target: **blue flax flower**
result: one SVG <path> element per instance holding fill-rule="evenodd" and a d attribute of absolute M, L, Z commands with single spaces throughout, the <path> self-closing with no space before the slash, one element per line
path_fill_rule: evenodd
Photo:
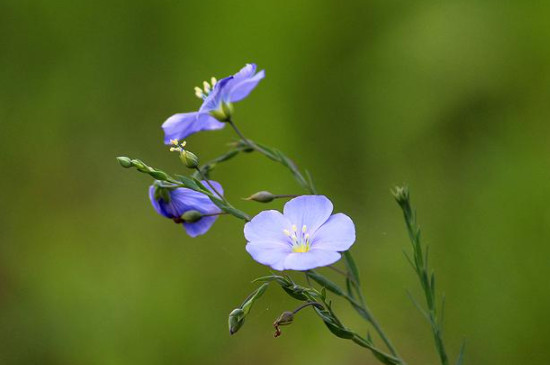
<path fill-rule="evenodd" d="M 211 84 L 205 81 L 203 85 L 204 90 L 197 87 L 195 89 L 195 95 L 203 100 L 203 104 L 197 112 L 183 113 L 176 114 L 167 119 L 162 125 L 165 135 L 164 140 L 165 144 L 170 144 L 170 140 L 181 140 L 194 133 L 206 130 L 216 130 L 224 127 L 225 123 L 219 121 L 222 115 L 228 117 L 227 110 L 231 110 L 231 104 L 242 100 L 247 97 L 265 75 L 263 70 L 256 73 L 256 64 L 248 64 L 234 75 L 225 78 L 218 81 L 214 78 L 211 79 Z M 218 119 L 212 114 L 217 115 Z"/>
<path fill-rule="evenodd" d="M 301 271 L 329 265 L 337 261 L 341 258 L 340 252 L 348 250 L 355 241 L 355 226 L 351 219 L 342 213 L 332 214 L 333 206 L 329 199 L 324 196 L 316 195 L 308 195 L 295 198 L 285 204 L 283 214 L 274 210 L 262 211 L 244 226 L 244 234 L 247 241 L 246 250 L 255 260 L 276 270 L 297 270 Z"/>
<path fill-rule="evenodd" d="M 194 237 L 204 234 L 209 230 L 218 217 L 216 214 L 221 213 L 221 210 L 205 195 L 187 188 L 177 188 L 161 187 L 160 182 L 156 181 L 149 189 L 149 195 L 152 205 L 159 214 L 173 220 L 177 223 L 182 223 L 188 235 Z M 205 215 L 196 221 L 192 222 L 184 222 L 180 217 L 188 211 L 197 211 Z M 211 180 L 208 181 L 219 193 L 223 195 L 223 189 L 219 183 Z M 212 191 L 206 181 L 202 181 L 203 185 Z"/>

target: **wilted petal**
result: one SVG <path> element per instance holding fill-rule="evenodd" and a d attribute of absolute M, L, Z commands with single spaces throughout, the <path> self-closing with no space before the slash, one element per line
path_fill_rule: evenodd
<path fill-rule="evenodd" d="M 283 213 L 286 218 L 300 230 L 304 224 L 307 228 L 307 231 L 312 234 L 324 223 L 328 220 L 333 210 L 333 206 L 329 199 L 324 196 L 318 195 L 304 195 L 291 200 L 285 204 Z"/>
<path fill-rule="evenodd" d="M 244 232 L 245 237 L 248 242 L 253 242 L 255 241 L 262 242 L 266 241 L 271 242 L 283 242 L 291 244 L 289 237 L 285 235 L 284 230 L 289 230 L 291 225 L 289 221 L 279 212 L 274 210 L 267 210 L 269 211 L 264 211 L 255 216 L 252 220 L 245 225 Z"/>
<path fill-rule="evenodd" d="M 284 270 L 284 263 L 286 258 L 292 251 L 291 246 L 283 244 L 279 242 L 274 242 L 258 241 L 256 242 L 251 242 L 247 243 L 246 248 L 247 252 L 253 257 L 253 259 L 262 264 L 267 265 L 274 269 L 280 271 Z"/>
<path fill-rule="evenodd" d="M 312 248 L 307 252 L 299 253 L 292 253 L 287 256 L 284 262 L 284 270 L 296 270 L 301 271 L 313 269 L 319 267 L 326 266 L 338 261 L 341 257 L 340 253 L 332 251 L 329 251 Z"/>
<path fill-rule="evenodd" d="M 356 237 L 355 232 L 355 227 L 353 222 L 347 215 L 340 213 L 331 216 L 313 235 L 311 241 L 311 247 L 317 249 L 337 251 L 347 251 L 355 241 Z"/>

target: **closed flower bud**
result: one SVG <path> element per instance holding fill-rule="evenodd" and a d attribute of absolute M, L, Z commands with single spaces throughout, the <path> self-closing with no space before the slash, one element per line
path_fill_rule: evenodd
<path fill-rule="evenodd" d="M 191 152 L 187 150 L 182 150 L 179 156 L 181 161 L 186 167 L 190 168 L 194 168 L 198 167 L 199 163 L 198 157 L 196 155 Z"/>
<path fill-rule="evenodd" d="M 263 203 L 268 203 L 274 200 L 276 197 L 275 195 L 267 191 L 261 191 L 254 194 L 247 198 L 245 199 Z"/>
<path fill-rule="evenodd" d="M 237 308 L 232 311 L 229 315 L 228 322 L 230 336 L 236 333 L 242 326 L 244 324 L 244 320 L 245 314 L 243 310 L 239 308 Z"/>
<path fill-rule="evenodd" d="M 400 205 L 403 204 L 409 200 L 409 192 L 407 187 L 403 185 L 403 187 L 398 186 L 394 188 L 392 192 L 396 200 Z"/>
<path fill-rule="evenodd" d="M 133 166 L 132 161 L 130 158 L 123 156 L 119 156 L 121 157 L 117 157 L 117 159 L 120 165 L 125 168 L 129 168 Z"/>
<path fill-rule="evenodd" d="M 138 169 L 143 169 L 145 168 L 145 164 L 140 160 L 136 159 L 132 159 L 131 161 L 132 165 Z"/>
<path fill-rule="evenodd" d="M 182 220 L 187 223 L 192 223 L 196 222 L 202 218 L 204 216 L 199 211 L 195 210 L 190 210 L 186 212 L 180 217 L 181 219 Z"/>
<path fill-rule="evenodd" d="M 168 176 L 165 172 L 157 170 L 155 170 L 150 172 L 149 171 L 149 175 L 158 180 L 165 180 L 169 177 Z"/>

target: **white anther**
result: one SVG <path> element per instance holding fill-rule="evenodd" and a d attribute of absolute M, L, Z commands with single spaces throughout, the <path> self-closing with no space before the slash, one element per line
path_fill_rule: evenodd
<path fill-rule="evenodd" d="M 211 89 L 209 83 L 206 81 L 204 81 L 203 84 L 204 91 L 207 93 L 209 93 Z"/>
<path fill-rule="evenodd" d="M 217 80 L 215 77 L 211 77 L 211 84 L 213 88 L 216 84 L 217 82 Z"/>
<path fill-rule="evenodd" d="M 297 226 L 296 225 L 292 225 L 292 230 L 295 232 L 297 232 Z"/>
<path fill-rule="evenodd" d="M 285 235 L 290 237 L 290 235 L 291 235 L 289 230 L 285 229 L 283 231 Z"/>
<path fill-rule="evenodd" d="M 195 87 L 194 90 L 195 90 L 195 94 L 197 97 L 202 99 L 204 95 L 203 90 L 198 87 Z"/>
<path fill-rule="evenodd" d="M 302 233 L 306 233 L 307 229 L 306 225 L 303 225 L 302 229 Z"/>

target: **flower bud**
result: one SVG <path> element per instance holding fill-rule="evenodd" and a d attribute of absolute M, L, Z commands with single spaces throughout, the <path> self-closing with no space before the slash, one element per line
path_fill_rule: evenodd
<path fill-rule="evenodd" d="M 199 161 L 197 156 L 191 152 L 187 150 L 182 150 L 179 155 L 180 159 L 185 166 L 189 168 L 194 168 L 198 167 Z"/>
<path fill-rule="evenodd" d="M 150 172 L 149 171 L 149 175 L 158 180 L 165 180 L 169 177 L 168 176 L 165 172 L 158 170 L 154 170 Z"/>
<path fill-rule="evenodd" d="M 137 159 L 132 159 L 131 162 L 134 167 L 137 168 L 138 171 L 146 173 L 150 171 L 148 169 L 149 167 L 144 164 L 141 160 Z"/>
<path fill-rule="evenodd" d="M 192 223 L 196 222 L 202 218 L 204 216 L 198 211 L 194 210 L 190 210 L 186 212 L 180 217 L 181 219 L 182 220 L 187 223 Z"/>
<path fill-rule="evenodd" d="M 405 186 L 402 187 L 398 186 L 392 190 L 393 195 L 396 200 L 400 205 L 403 204 L 409 200 L 409 191 L 407 187 Z"/>
<path fill-rule="evenodd" d="M 239 308 L 235 309 L 230 313 L 228 321 L 229 325 L 229 330 L 231 335 L 237 332 L 244 323 L 245 317 L 249 312 L 254 302 L 263 295 L 264 292 L 266 291 L 269 284 L 265 283 L 257 289 L 248 296 L 243 303 Z"/>
<path fill-rule="evenodd" d="M 245 314 L 243 310 L 239 308 L 237 308 L 232 311 L 229 315 L 228 322 L 230 336 L 236 333 L 242 326 L 244 324 Z"/>
<path fill-rule="evenodd" d="M 125 168 L 129 168 L 133 166 L 132 161 L 130 158 L 123 156 L 119 156 L 121 157 L 117 157 L 117 159 L 120 165 Z"/>
<path fill-rule="evenodd" d="M 272 201 L 277 197 L 271 193 L 267 191 L 261 191 L 254 194 L 247 198 L 245 199 L 263 203 L 268 203 Z"/>
<path fill-rule="evenodd" d="M 217 109 L 210 112 L 210 115 L 214 117 L 216 119 L 221 122 L 227 122 L 230 120 L 233 113 L 233 107 L 231 103 L 222 102 L 220 108 Z"/>

